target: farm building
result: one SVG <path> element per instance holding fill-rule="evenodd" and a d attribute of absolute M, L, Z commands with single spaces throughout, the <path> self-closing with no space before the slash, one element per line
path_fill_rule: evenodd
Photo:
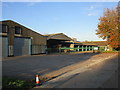
<path fill-rule="evenodd" d="M 26 27 L 13 21 L 9 20 L 4 20 L 6 21 L 0 21 L 0 40 L 2 40 L 2 55 L 3 57 L 12 56 L 18 56 L 27 55 L 36 54 L 45 53 L 46 51 L 46 37 Z"/>
<path fill-rule="evenodd" d="M 106 51 L 110 48 L 108 48 L 108 44 L 107 41 L 97 41 L 89 42 L 91 41 L 84 42 L 74 41 L 73 39 L 62 33 L 55 33 L 57 34 L 53 34 L 43 35 L 46 36 L 47 40 L 47 46 L 48 50 L 47 48 L 48 53 L 55 52 L 69 52 L 67 51 L 72 52 L 87 51 L 99 50 L 100 51 Z"/>
<path fill-rule="evenodd" d="M 74 47 L 79 49 L 76 49 L 76 51 L 89 51 L 95 49 L 93 48 L 98 48 L 99 51 L 109 51 L 110 48 L 109 47 L 107 41 L 88 41 L 84 42 L 74 42 Z"/>
<path fill-rule="evenodd" d="M 64 52 L 73 51 L 71 52 L 82 51 L 90 51 L 95 49 L 93 48 L 97 48 L 101 51 L 106 50 L 104 51 L 108 51 L 111 50 L 108 45 L 107 41 L 93 41 L 81 42 L 73 40 L 73 39 L 66 35 L 62 33 L 50 34 L 46 35 L 42 35 L 20 24 L 10 20 L 6 20 L 4 21 L 0 21 L 0 41 L 2 41 L 2 57 L 13 56 L 20 56 L 27 55 L 40 54 L 45 53 Z"/>
<path fill-rule="evenodd" d="M 90 43 L 95 44 L 99 47 L 99 51 L 109 51 L 110 49 L 110 48 L 107 41 L 94 41 L 90 42 L 87 43 Z"/>
<path fill-rule="evenodd" d="M 75 43 L 74 41 L 74 48 L 76 48 L 75 51 L 89 51 L 93 50 L 94 47 L 97 47 L 97 45 L 93 43 L 80 42 L 76 41 Z"/>
<path fill-rule="evenodd" d="M 67 47 L 67 48 L 62 47 L 60 49 L 62 49 L 62 50 L 72 51 L 72 52 L 79 52 L 79 51 L 109 51 L 110 49 L 109 45 L 108 44 L 107 41 L 92 41 L 92 42 L 88 41 L 87 42 L 79 42 L 79 41 L 74 41 L 70 44 L 70 47 Z M 70 42 L 70 41 L 66 41 L 66 42 Z M 71 47 L 72 46 L 72 47 Z"/>
<path fill-rule="evenodd" d="M 55 33 L 57 34 L 52 34 L 44 35 L 47 39 L 47 43 L 48 53 L 55 52 L 61 52 L 60 49 L 61 48 L 66 47 L 64 48 L 69 47 L 67 48 L 72 47 L 73 41 L 71 38 L 66 35 L 62 33 Z"/>

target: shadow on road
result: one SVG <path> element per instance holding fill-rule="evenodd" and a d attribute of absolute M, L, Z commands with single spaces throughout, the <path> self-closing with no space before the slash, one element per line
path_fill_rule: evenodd
<path fill-rule="evenodd" d="M 6 60 L 2 61 L 2 72 L 3 76 L 16 77 L 22 79 L 34 79 L 36 74 L 43 75 L 46 73 L 51 72 L 55 70 L 57 70 L 64 67 L 80 62 L 86 61 L 87 60 L 93 56 L 98 54 L 100 53 L 80 53 L 78 54 L 74 54 L 58 55 L 52 55 L 38 56 L 40 55 L 36 56 L 32 56 L 17 58 L 16 57 L 10 60 Z"/>

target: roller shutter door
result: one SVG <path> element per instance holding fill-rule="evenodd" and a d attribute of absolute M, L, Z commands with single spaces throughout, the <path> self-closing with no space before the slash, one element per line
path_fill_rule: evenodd
<path fill-rule="evenodd" d="M 2 42 L 2 49 L 1 47 L 2 51 L 2 57 L 7 57 L 8 55 L 8 37 L 0 37 L 0 42 Z"/>
<path fill-rule="evenodd" d="M 26 55 L 30 55 L 31 53 L 31 39 L 27 38 L 19 38 L 15 37 L 14 40 L 14 56 L 19 56 Z"/>

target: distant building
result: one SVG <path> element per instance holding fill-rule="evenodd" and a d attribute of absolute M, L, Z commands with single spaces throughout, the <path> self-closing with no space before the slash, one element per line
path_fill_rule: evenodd
<path fill-rule="evenodd" d="M 38 54 L 45 53 L 46 51 L 46 37 L 26 27 L 20 24 L 10 20 L 5 20 L 7 21 L 0 21 L 0 40 L 2 40 L 2 55 L 3 57 L 12 56 L 18 56 L 27 55 Z"/>
<path fill-rule="evenodd" d="M 60 48 L 64 48 L 62 47 L 66 48 L 70 48 L 70 45 L 73 43 L 69 41 L 72 41 L 72 39 L 66 35 L 62 33 L 57 33 L 55 34 L 48 34 L 43 36 L 46 36 L 47 40 L 47 43 L 48 53 L 55 52 L 61 52 Z M 67 41 L 68 41 L 68 42 L 67 43 Z"/>
<path fill-rule="evenodd" d="M 98 50 L 101 51 L 110 51 L 111 49 L 109 46 L 107 41 L 86 41 L 82 42 L 75 42 L 75 47 L 82 47 L 82 46 L 87 48 L 86 50 L 84 47 L 83 51 L 88 50 L 86 51 L 91 50 L 94 49 L 91 47 L 98 47 Z M 90 48 L 90 49 L 89 50 L 89 48 Z M 81 50 L 80 49 L 80 51 L 81 51 Z"/>

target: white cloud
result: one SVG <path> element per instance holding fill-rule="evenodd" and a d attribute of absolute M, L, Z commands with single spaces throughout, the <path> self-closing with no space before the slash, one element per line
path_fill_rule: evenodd
<path fill-rule="evenodd" d="M 86 6 L 86 10 L 91 11 L 91 10 L 95 10 L 104 6 L 103 5 L 102 3 L 95 3 L 97 4 L 93 4 L 87 7 Z"/>
<path fill-rule="evenodd" d="M 96 7 L 92 5 L 88 8 L 88 10 L 92 10 Z"/>
<path fill-rule="evenodd" d="M 90 6 L 90 9 L 94 9 L 94 6 Z"/>
<path fill-rule="evenodd" d="M 91 5 L 86 8 L 86 12 L 87 16 L 95 16 L 99 15 L 100 11 L 97 10 L 102 7 L 104 6 L 100 3 L 97 4 Z"/>
<path fill-rule="evenodd" d="M 37 3 L 35 2 L 30 2 L 26 5 L 29 6 L 33 6 Z"/>
<path fill-rule="evenodd" d="M 100 13 L 97 11 L 93 12 L 91 12 L 86 15 L 90 16 L 96 16 Z"/>

